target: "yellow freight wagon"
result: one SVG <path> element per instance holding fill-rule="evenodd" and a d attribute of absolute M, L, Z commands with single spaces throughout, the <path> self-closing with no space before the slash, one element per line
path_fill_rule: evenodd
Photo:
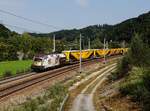
<path fill-rule="evenodd" d="M 66 56 L 67 61 L 75 60 L 79 60 L 80 58 L 80 50 L 73 50 L 71 51 L 63 51 L 63 52 Z M 88 59 L 95 54 L 93 54 L 94 52 L 94 50 L 82 50 L 81 53 L 81 58 L 84 59 Z"/>
<path fill-rule="evenodd" d="M 106 50 L 102 49 L 98 49 L 84 50 L 81 51 L 81 57 L 83 60 L 93 58 L 99 58 L 104 57 L 104 55 L 106 56 L 110 56 L 122 54 L 126 53 L 128 50 L 128 48 L 115 48 L 113 49 L 104 49 Z M 66 56 L 66 60 L 69 61 L 75 61 L 80 59 L 80 50 L 72 50 L 70 51 L 63 51 L 63 52 Z"/>

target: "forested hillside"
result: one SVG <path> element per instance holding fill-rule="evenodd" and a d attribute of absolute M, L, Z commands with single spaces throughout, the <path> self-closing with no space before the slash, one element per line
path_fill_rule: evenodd
<path fill-rule="evenodd" d="M 10 37 L 12 37 L 18 35 L 20 35 L 15 32 L 10 31 L 9 29 L 4 26 L 5 25 L 0 24 L 0 38 L 5 38 L 6 39 Z"/>
<path fill-rule="evenodd" d="M 11 33 L 11 31 L 4 26 L 0 24 L 0 37 L 6 37 L 6 38 L 10 37 Z"/>
<path fill-rule="evenodd" d="M 121 41 L 125 40 L 126 42 L 130 42 L 131 38 L 135 32 L 136 33 L 142 34 L 142 35 L 144 39 L 145 40 L 150 42 L 150 12 L 147 13 L 143 14 L 136 18 L 132 18 L 125 21 L 121 23 L 114 25 L 98 25 L 90 26 L 82 29 L 76 30 L 78 29 L 67 30 L 63 30 L 47 34 L 36 34 L 32 33 L 31 35 L 39 37 L 52 37 L 53 34 L 55 34 L 58 40 L 59 39 L 64 39 L 68 41 L 73 41 L 77 38 L 79 38 L 79 35 L 81 32 L 84 37 L 85 41 L 89 39 L 86 38 L 91 38 L 91 40 L 95 40 L 93 39 L 98 38 L 102 41 L 105 36 L 109 42 L 110 40 L 117 41 Z"/>

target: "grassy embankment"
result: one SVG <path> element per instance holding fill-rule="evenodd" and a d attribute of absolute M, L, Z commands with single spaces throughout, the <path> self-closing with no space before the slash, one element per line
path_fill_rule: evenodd
<path fill-rule="evenodd" d="M 116 80 L 124 77 L 125 78 L 119 88 L 121 94 L 125 96 L 130 96 L 134 102 L 138 102 L 141 107 L 143 111 L 149 111 L 150 109 L 150 71 L 150 48 L 148 44 L 144 43 L 142 39 L 138 36 L 140 35 L 136 35 L 133 39 L 131 43 L 131 47 L 127 55 L 123 58 L 121 62 L 118 66 L 118 68 L 117 72 L 112 75 L 111 79 Z"/>
<path fill-rule="evenodd" d="M 24 60 L 22 61 L 12 61 L 0 62 L 0 77 L 12 76 L 17 74 L 25 72 L 30 70 L 30 65 L 31 67 L 32 60 Z"/>

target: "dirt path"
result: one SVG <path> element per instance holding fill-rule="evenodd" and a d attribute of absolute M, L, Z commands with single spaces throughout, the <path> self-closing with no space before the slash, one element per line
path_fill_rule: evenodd
<path fill-rule="evenodd" d="M 102 69 L 101 70 L 94 73 L 91 75 L 96 75 L 94 76 L 98 75 L 98 76 L 86 85 L 77 96 L 73 102 L 72 107 L 71 106 L 70 111 L 96 111 L 94 107 L 93 99 L 93 95 L 99 85 L 107 78 L 104 78 L 114 70 L 116 66 L 113 66 L 113 65 L 109 67 L 104 67 L 106 68 Z"/>

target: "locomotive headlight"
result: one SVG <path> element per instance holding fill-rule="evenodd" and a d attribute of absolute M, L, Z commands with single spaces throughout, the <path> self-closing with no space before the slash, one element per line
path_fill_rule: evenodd
<path fill-rule="evenodd" d="M 33 63 L 37 66 L 40 66 L 41 64 L 41 62 L 35 62 Z"/>
<path fill-rule="evenodd" d="M 42 64 L 42 59 L 36 58 L 34 60 L 34 65 L 37 66 L 41 66 Z"/>

